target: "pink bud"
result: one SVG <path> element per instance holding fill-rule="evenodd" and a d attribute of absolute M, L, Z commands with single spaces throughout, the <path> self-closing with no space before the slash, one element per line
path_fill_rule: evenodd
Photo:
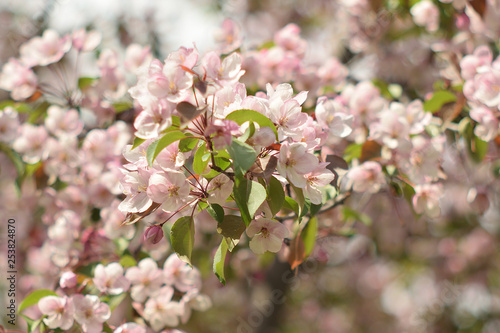
<path fill-rule="evenodd" d="M 151 242 L 152 244 L 156 244 L 162 240 L 163 236 L 163 231 L 161 226 L 157 225 L 153 225 L 153 226 L 148 227 L 144 233 L 144 242 Z"/>
<path fill-rule="evenodd" d="M 61 288 L 72 288 L 76 286 L 77 284 L 77 279 L 76 274 L 70 271 L 65 271 L 61 276 L 59 284 L 60 284 Z"/>

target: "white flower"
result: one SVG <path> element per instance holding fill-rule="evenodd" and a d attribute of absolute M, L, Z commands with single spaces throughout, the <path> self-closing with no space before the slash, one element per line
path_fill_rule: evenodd
<path fill-rule="evenodd" d="M 313 204 L 321 204 L 322 200 L 322 194 L 319 188 L 327 185 L 332 182 L 335 177 L 331 171 L 326 168 L 327 163 L 322 163 L 313 171 L 305 175 L 306 183 L 304 190 L 304 192 Z"/>
<path fill-rule="evenodd" d="M 157 293 L 163 283 L 163 275 L 161 271 L 154 260 L 150 258 L 145 258 L 139 262 L 138 266 L 129 268 L 124 276 L 131 282 L 133 286 L 131 289 L 131 296 L 134 301 L 140 302 L 144 302 L 148 296 L 151 296 Z"/>
<path fill-rule="evenodd" d="M 277 252 L 282 248 L 283 240 L 288 234 L 288 229 L 281 223 L 277 221 L 266 218 L 261 218 L 256 220 L 253 220 L 247 229 L 246 232 L 249 237 L 253 237 L 249 244 L 251 250 L 257 254 L 262 254 L 267 251 L 273 252 Z"/>
<path fill-rule="evenodd" d="M 46 296 L 39 300 L 38 305 L 41 312 L 48 317 L 43 320 L 46 325 L 51 329 L 58 328 L 65 330 L 67 330 L 72 327 L 74 320 L 74 309 L 72 300 L 66 297 Z"/>
<path fill-rule="evenodd" d="M 223 205 L 232 192 L 233 188 L 233 183 L 230 178 L 223 174 L 219 174 L 211 180 L 207 188 L 207 191 L 209 194 L 208 202 L 212 203 L 216 203 L 220 205 Z"/>
<path fill-rule="evenodd" d="M 117 295 L 122 293 L 128 290 L 130 286 L 130 282 L 127 278 L 123 276 L 124 271 L 122 266 L 116 262 L 108 265 L 104 267 L 101 263 L 95 268 L 95 272 L 93 281 L 96 286 L 100 291 L 113 295 Z"/>
<path fill-rule="evenodd" d="M 110 318 L 111 314 L 109 306 L 105 303 L 100 302 L 99 297 L 94 295 L 85 295 L 77 294 L 72 297 L 75 309 L 75 320 L 81 325 L 84 332 L 94 333 L 95 332 L 102 332 L 103 323 Z"/>
<path fill-rule="evenodd" d="M 166 172 L 156 173 L 150 177 L 147 192 L 154 201 L 162 204 L 162 209 L 166 211 L 174 211 L 181 207 L 183 203 L 185 203 L 188 197 L 190 190 L 189 183 L 183 173 L 173 170 L 169 170 Z"/>
<path fill-rule="evenodd" d="M 150 325 L 153 330 L 158 331 L 167 326 L 173 327 L 178 325 L 180 321 L 179 317 L 182 313 L 180 303 L 172 301 L 172 297 L 174 293 L 173 287 L 168 286 L 164 286 L 156 295 L 152 297 L 146 302 L 144 312 L 144 318 L 149 321 Z"/>
<path fill-rule="evenodd" d="M 277 168 L 280 174 L 290 180 L 292 184 L 300 188 L 304 188 L 306 185 L 306 181 L 304 177 L 304 174 L 311 172 L 316 168 L 319 163 L 317 157 L 307 151 L 307 147 L 305 143 L 295 143 L 289 144 L 288 142 L 284 142 L 281 146 L 280 151 Z"/>

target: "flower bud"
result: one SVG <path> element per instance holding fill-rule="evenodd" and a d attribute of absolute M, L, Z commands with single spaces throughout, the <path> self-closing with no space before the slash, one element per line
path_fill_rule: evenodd
<path fill-rule="evenodd" d="M 77 284 L 77 279 L 76 274 L 70 271 L 65 271 L 61 276 L 59 283 L 62 289 L 63 288 L 72 288 L 76 286 Z"/>
<path fill-rule="evenodd" d="M 163 236 L 163 231 L 161 226 L 157 225 L 153 225 L 153 226 L 148 227 L 144 233 L 144 242 L 151 242 L 152 244 L 156 244 L 162 240 Z"/>

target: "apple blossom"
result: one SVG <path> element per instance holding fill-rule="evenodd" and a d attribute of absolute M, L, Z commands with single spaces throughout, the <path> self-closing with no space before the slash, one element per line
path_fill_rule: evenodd
<path fill-rule="evenodd" d="M 195 268 L 190 266 L 179 258 L 176 254 L 171 254 L 167 259 L 164 264 L 163 268 L 164 280 L 167 285 L 174 286 L 178 291 L 186 292 L 192 289 L 199 289 L 201 285 L 201 279 L 200 272 Z"/>
<path fill-rule="evenodd" d="M 72 296 L 72 300 L 75 308 L 74 317 L 75 319 L 82 327 L 83 332 L 100 332 L 103 327 L 103 323 L 109 319 L 111 314 L 109 306 L 99 300 L 98 296 L 92 295 L 87 295 L 77 294 Z"/>
<path fill-rule="evenodd" d="M 300 188 L 304 188 L 306 184 L 305 174 L 313 171 L 319 163 L 317 157 L 307 151 L 305 143 L 295 143 L 289 144 L 288 142 L 284 142 L 281 146 L 277 168 L 280 174 L 284 177 L 288 178 L 292 184 Z"/>
<path fill-rule="evenodd" d="M 130 285 L 130 281 L 124 276 L 124 272 L 123 268 L 119 263 L 115 262 L 104 266 L 101 264 L 97 265 L 95 269 L 93 282 L 98 289 L 102 292 L 107 293 L 111 295 L 116 295 L 125 292 L 129 289 Z"/>
<path fill-rule="evenodd" d="M 422 0 L 417 3 L 409 10 L 412 15 L 414 20 L 417 25 L 425 27 L 429 32 L 435 32 L 439 27 L 439 10 L 437 6 L 433 2 L 429 0 Z"/>
<path fill-rule="evenodd" d="M 38 302 L 38 306 L 42 314 L 49 316 L 43 320 L 48 327 L 52 329 L 59 328 L 65 330 L 69 330 L 73 326 L 74 320 L 75 311 L 72 299 L 65 297 L 49 296 L 41 298 Z"/>
<path fill-rule="evenodd" d="M 154 173 L 149 179 L 149 183 L 147 189 L 147 194 L 153 201 L 162 205 L 162 209 L 166 211 L 174 211 L 181 207 L 185 203 L 187 202 L 190 191 L 190 185 L 183 173 L 173 170 L 167 170 L 169 171 Z"/>
<path fill-rule="evenodd" d="M 155 295 L 163 284 L 164 279 L 162 271 L 158 267 L 156 262 L 150 258 L 145 258 L 140 261 L 137 266 L 131 267 L 126 271 L 125 276 L 132 284 L 131 291 L 131 295 L 132 299 L 138 302 L 144 302 L 147 297 Z"/>
<path fill-rule="evenodd" d="M 0 141 L 9 143 L 13 141 L 17 138 L 19 133 L 20 125 L 18 117 L 18 114 L 16 110 L 10 107 L 6 107 L 4 110 L 0 110 Z"/>
<path fill-rule="evenodd" d="M 179 303 L 171 300 L 174 293 L 173 287 L 168 286 L 164 286 L 153 296 L 146 302 L 144 312 L 144 317 L 155 331 L 158 331 L 167 326 L 173 327 L 178 325 L 180 321 L 179 317 L 182 313 L 182 309 Z"/>
<path fill-rule="evenodd" d="M 416 192 L 412 200 L 413 206 L 416 212 L 420 214 L 424 213 L 430 217 L 438 217 L 441 212 L 439 201 L 442 194 L 442 188 L 440 184 L 424 184 L 420 185 L 417 185 L 414 187 Z"/>
<path fill-rule="evenodd" d="M 11 97 L 15 100 L 23 100 L 28 98 L 34 94 L 37 88 L 38 80 L 32 69 L 13 58 L 11 58 L 7 63 L 3 65 L 0 75 L 0 88 L 11 92 Z"/>
<path fill-rule="evenodd" d="M 288 236 L 289 233 L 287 228 L 280 222 L 266 218 L 258 218 L 260 219 L 253 220 L 246 231 L 247 235 L 252 238 L 249 244 L 251 250 L 257 254 L 262 254 L 267 251 L 274 252 L 278 252 L 281 248 L 283 244 L 283 239 Z"/>
<path fill-rule="evenodd" d="M 41 66 L 45 66 L 58 61 L 68 52 L 71 47 L 71 38 L 67 35 L 60 37 L 56 31 L 48 29 L 50 30 L 45 30 L 42 36 L 33 38 L 21 46 L 20 50 L 21 56 L 21 61 L 27 66 L 31 67 L 39 65 Z"/>
<path fill-rule="evenodd" d="M 327 163 L 320 163 L 316 169 L 309 173 L 305 175 L 306 182 L 306 186 L 304 188 L 304 192 L 313 204 L 322 204 L 322 194 L 319 188 L 325 186 L 329 184 L 334 180 L 335 176 L 330 170 L 326 169 Z"/>
<path fill-rule="evenodd" d="M 375 193 L 379 191 L 381 187 L 386 184 L 385 178 L 382 172 L 381 164 L 372 161 L 368 161 L 356 167 L 354 167 L 348 172 L 347 176 L 353 183 L 353 187 L 354 191 L 359 192 L 364 192 Z"/>

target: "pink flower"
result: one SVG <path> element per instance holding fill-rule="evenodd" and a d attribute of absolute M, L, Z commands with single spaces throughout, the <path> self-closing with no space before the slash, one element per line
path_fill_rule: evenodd
<path fill-rule="evenodd" d="M 227 85 L 236 83 L 243 75 L 245 71 L 241 69 L 242 60 L 241 55 L 237 53 L 233 53 L 225 58 L 221 63 L 220 57 L 217 53 L 212 51 L 205 55 L 202 61 L 202 65 L 208 78 L 223 85 Z"/>
<path fill-rule="evenodd" d="M 240 127 L 236 122 L 229 120 L 224 120 L 216 119 L 205 129 L 205 135 L 208 136 L 215 134 L 212 138 L 213 144 L 215 149 L 218 150 L 223 149 L 227 146 L 231 145 L 233 135 L 238 135 Z"/>
<path fill-rule="evenodd" d="M 253 220 L 246 230 L 247 235 L 252 238 L 249 244 L 251 250 L 257 254 L 262 254 L 267 251 L 277 253 L 281 248 L 283 243 L 283 239 L 288 236 L 288 229 L 281 223 L 277 221 L 266 218 L 261 218 L 259 219 Z"/>
<path fill-rule="evenodd" d="M 190 48 L 180 47 L 179 49 L 169 54 L 166 60 L 165 59 L 165 64 L 169 63 L 170 65 L 177 66 L 181 66 L 189 69 L 193 69 L 197 62 L 199 54 L 197 48 Z"/>
<path fill-rule="evenodd" d="M 437 6 L 433 2 L 429 0 L 422 0 L 414 5 L 410 10 L 411 15 L 412 14 L 414 22 L 418 25 L 423 27 L 430 32 L 434 32 L 438 30 L 439 26 L 439 10 Z"/>
<path fill-rule="evenodd" d="M 76 286 L 77 284 L 77 279 L 76 274 L 71 271 L 67 271 L 62 274 L 60 279 L 59 284 L 61 287 L 62 288 L 72 288 Z"/>
<path fill-rule="evenodd" d="M 379 118 L 378 122 L 375 122 L 370 125 L 370 138 L 378 141 L 382 144 L 391 149 L 395 149 L 403 143 L 409 141 L 409 134 L 410 128 L 407 119 L 404 115 L 406 114 L 405 108 L 403 104 L 396 102 L 392 102 L 389 108 L 379 113 Z"/>
<path fill-rule="evenodd" d="M 19 136 L 20 126 L 19 120 L 17 111 L 11 107 L 6 107 L 2 110 L 0 110 L 0 142 L 5 142 L 9 143 L 15 140 Z"/>
<path fill-rule="evenodd" d="M 481 106 L 470 109 L 470 117 L 474 120 L 478 122 L 473 132 L 480 138 L 485 141 L 489 141 L 493 139 L 498 135 L 499 131 L 499 121 L 495 113 L 489 109 Z"/>
<path fill-rule="evenodd" d="M 293 23 L 290 23 L 275 34 L 274 39 L 275 43 L 282 48 L 288 51 L 290 51 L 296 54 L 300 57 L 304 56 L 307 45 L 307 43 L 304 39 L 300 38 L 300 27 Z"/>
<path fill-rule="evenodd" d="M 131 296 L 134 301 L 140 302 L 144 302 L 146 298 L 157 293 L 163 283 L 164 278 L 163 273 L 158 267 L 156 262 L 150 258 L 145 258 L 139 262 L 138 266 L 129 268 L 124 276 L 132 283 Z"/>
<path fill-rule="evenodd" d="M 430 217 L 439 217 L 441 212 L 439 201 L 442 194 L 442 186 L 439 184 L 425 184 L 421 185 L 416 185 L 414 189 L 416 193 L 413 197 L 412 202 L 416 213 L 420 214 L 424 213 Z"/>
<path fill-rule="evenodd" d="M 122 266 L 119 263 L 115 262 L 104 266 L 100 264 L 96 266 L 93 281 L 96 287 L 102 292 L 107 293 L 111 295 L 117 295 L 122 293 L 128 290 L 130 286 L 130 281 L 123 275 L 124 271 Z"/>
<path fill-rule="evenodd" d="M 42 314 L 49 316 L 43 320 L 48 327 L 52 329 L 59 328 L 65 330 L 69 330 L 73 326 L 74 320 L 74 312 L 75 312 L 72 300 L 66 297 L 48 296 L 39 299 L 38 306 Z"/>
<path fill-rule="evenodd" d="M 169 127 L 172 123 L 171 116 L 173 111 L 176 105 L 165 101 L 159 101 L 154 107 L 143 110 L 136 118 L 134 122 L 134 126 L 136 129 L 135 136 L 144 139 L 154 139 L 158 137 L 163 130 Z"/>
<path fill-rule="evenodd" d="M 45 146 L 46 142 L 48 138 L 48 134 L 44 126 L 34 126 L 28 123 L 24 123 L 21 128 L 21 135 L 15 140 L 13 144 L 13 148 L 19 153 L 23 155 L 23 160 L 27 163 L 34 164 L 41 160 L 45 160 L 47 157 L 47 150 Z"/>
<path fill-rule="evenodd" d="M 163 268 L 164 280 L 167 285 L 175 286 L 179 291 L 186 292 L 194 288 L 198 290 L 201 286 L 201 276 L 199 271 L 195 268 L 190 266 L 182 260 L 174 253 L 169 256 L 169 257 L 165 262 Z"/>
<path fill-rule="evenodd" d="M 306 180 L 304 175 L 314 170 L 318 165 L 318 158 L 307 151 L 306 143 L 295 143 L 289 144 L 288 142 L 284 142 L 281 146 L 277 167 L 278 171 L 282 176 L 287 177 L 292 184 L 300 188 L 304 188 L 306 185 Z"/>
<path fill-rule="evenodd" d="M 79 29 L 81 30 L 74 31 L 72 35 L 72 39 L 73 47 L 77 50 L 83 52 L 88 52 L 93 50 L 101 43 L 102 37 L 101 33 L 95 30 L 87 32 L 85 29 Z"/>
<path fill-rule="evenodd" d="M 430 112 L 426 112 L 423 107 L 422 101 L 418 100 L 414 100 L 414 101 L 407 105 L 405 115 L 408 122 L 410 126 L 409 133 L 412 134 L 419 134 L 424 131 L 426 126 L 430 124 L 432 118 L 432 114 Z"/>
<path fill-rule="evenodd" d="M 174 211 L 178 209 L 188 200 L 188 196 L 190 192 L 190 185 L 183 173 L 174 170 L 170 170 L 167 172 L 160 172 L 155 174 L 150 177 L 147 192 L 149 196 L 154 202 L 162 204 L 162 209 L 166 211 Z"/>
<path fill-rule="evenodd" d="M 209 192 L 209 198 L 206 200 L 211 203 L 216 203 L 220 205 L 223 205 L 228 197 L 230 196 L 233 190 L 233 181 L 230 180 L 229 177 L 221 173 L 212 179 L 209 183 L 207 189 L 208 194 Z"/>
<path fill-rule="evenodd" d="M 186 98 L 193 83 L 193 76 L 182 68 L 176 63 L 171 61 L 164 64 L 154 59 L 150 66 L 147 87 L 148 91 L 154 96 L 158 98 L 165 98 L 171 102 L 176 103 L 180 102 Z"/>
<path fill-rule="evenodd" d="M 20 63 L 17 59 L 12 58 L 2 67 L 2 71 L 0 75 L 0 88 L 11 92 L 11 97 L 15 100 L 23 100 L 28 98 L 34 94 L 37 88 L 37 78 L 33 71 L 28 67 Z"/>
<path fill-rule="evenodd" d="M 460 65 L 462 77 L 466 80 L 470 80 L 474 78 L 478 71 L 483 66 L 487 67 L 491 67 L 492 58 L 492 54 L 490 49 L 486 46 L 481 46 L 476 48 L 472 55 L 467 55 L 460 61 Z"/>
<path fill-rule="evenodd" d="M 146 329 L 143 327 L 135 323 L 130 322 L 128 323 L 122 324 L 122 325 L 116 328 L 113 332 L 114 333 L 146 333 Z"/>
<path fill-rule="evenodd" d="M 359 192 L 364 192 L 375 193 L 379 191 L 382 186 L 386 184 L 386 181 L 380 164 L 372 161 L 368 161 L 358 166 L 353 168 L 349 171 L 347 175 L 349 179 L 353 181 L 353 187 L 354 191 Z"/>
<path fill-rule="evenodd" d="M 83 122 L 80 120 L 78 111 L 74 109 L 66 110 L 56 105 L 51 105 L 47 110 L 47 117 L 45 120 L 45 125 L 47 129 L 57 137 L 61 137 L 65 135 L 77 136 L 82 131 L 83 127 Z"/>
<path fill-rule="evenodd" d="M 34 37 L 26 43 L 22 45 L 20 49 L 21 61 L 28 66 L 31 67 L 39 65 L 44 66 L 59 61 L 71 47 L 71 38 L 67 35 L 61 38 L 55 30 L 44 30 L 42 37 Z"/>
<path fill-rule="evenodd" d="M 315 111 L 316 118 L 318 122 L 323 128 L 327 128 L 329 131 L 329 135 L 337 136 L 343 138 L 351 134 L 353 123 L 353 116 L 343 112 L 346 108 L 336 100 L 332 99 L 328 99 L 325 97 L 319 97 L 317 103 Z"/>
<path fill-rule="evenodd" d="M 138 68 L 150 63 L 152 59 L 151 51 L 149 46 L 144 47 L 138 44 L 130 44 L 127 48 L 125 54 L 124 66 L 127 71 L 134 73 L 136 72 Z"/>
<path fill-rule="evenodd" d="M 158 331 L 167 326 L 177 326 L 180 321 L 179 317 L 182 313 L 182 309 L 179 303 L 171 300 L 174 293 L 173 287 L 165 286 L 160 289 L 161 290 L 146 302 L 143 316 L 149 323 L 153 330 Z"/>
<path fill-rule="evenodd" d="M 200 291 L 197 289 L 192 289 L 183 295 L 180 301 L 180 305 L 183 309 L 181 319 L 180 317 L 182 323 L 186 323 L 189 319 L 191 315 L 192 309 L 199 311 L 205 311 L 209 309 L 212 305 L 211 299 L 206 295 L 200 294 Z"/>
<path fill-rule="evenodd" d="M 162 169 L 166 171 L 172 169 L 178 169 L 182 167 L 191 154 L 191 152 L 184 153 L 179 151 L 179 141 L 175 141 L 177 142 L 171 144 L 160 152 L 156 158 L 154 163 L 159 165 Z"/>
<path fill-rule="evenodd" d="M 500 70 L 495 69 L 491 69 L 485 72 L 477 74 L 474 78 L 474 87 L 473 98 L 484 104 L 489 107 L 493 107 L 497 108 L 500 107 Z"/>
<path fill-rule="evenodd" d="M 233 20 L 229 19 L 225 19 L 222 24 L 222 28 L 216 33 L 215 37 L 215 41 L 220 44 L 221 53 L 228 53 L 240 47 L 242 43 L 242 39 L 241 32 L 239 27 Z"/>
<path fill-rule="evenodd" d="M 306 183 L 304 190 L 304 192 L 313 204 L 321 204 L 322 200 L 322 193 L 319 188 L 330 184 L 333 180 L 335 176 L 330 170 L 326 169 L 327 163 L 320 163 L 317 168 L 310 173 L 305 175 Z"/>
<path fill-rule="evenodd" d="M 126 173 L 121 182 L 124 194 L 128 196 L 120 204 L 118 208 L 123 212 L 128 213 L 137 213 L 146 211 L 153 203 L 153 200 L 148 195 L 148 185 L 151 174 L 150 172 L 143 169 L 138 169 L 138 171 L 130 172 Z"/>
<path fill-rule="evenodd" d="M 109 319 L 111 315 L 110 307 L 105 303 L 100 302 L 98 296 L 92 295 L 85 295 L 77 294 L 72 296 L 73 304 L 74 302 L 75 312 L 74 316 L 76 321 L 82 326 L 82 331 L 91 333 L 102 331 L 103 323 Z"/>

